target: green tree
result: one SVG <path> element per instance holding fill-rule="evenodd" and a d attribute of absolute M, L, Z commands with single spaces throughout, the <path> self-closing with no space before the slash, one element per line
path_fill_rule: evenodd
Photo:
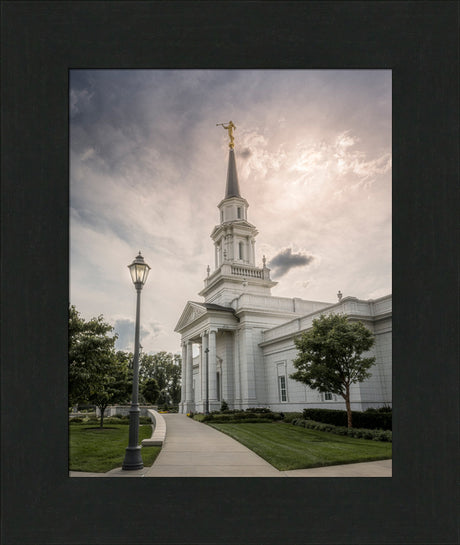
<path fill-rule="evenodd" d="M 72 405 L 80 403 L 90 403 L 98 406 L 102 413 L 101 422 L 101 428 L 103 424 L 103 413 L 108 404 L 125 401 L 129 397 L 130 385 L 130 373 L 125 356 L 120 353 L 116 353 L 114 348 L 117 335 L 113 333 L 113 326 L 105 322 L 102 315 L 88 321 L 84 320 L 73 305 L 69 310 L 69 403 Z"/>
<path fill-rule="evenodd" d="M 118 352 L 114 356 L 111 364 L 106 373 L 104 378 L 99 382 L 99 387 L 90 394 L 88 401 L 98 407 L 101 413 L 100 427 L 103 428 L 104 413 L 108 405 L 129 402 L 132 390 L 132 371 L 129 367 L 125 357 Z"/>
<path fill-rule="evenodd" d="M 313 328 L 294 340 L 299 353 L 293 363 L 297 371 L 290 376 L 294 379 L 305 384 L 323 393 L 329 392 L 341 396 L 345 401 L 347 411 L 348 427 L 352 427 L 352 416 L 350 402 L 350 385 L 359 383 L 371 376 L 368 371 L 375 362 L 375 357 L 360 357 L 363 353 L 371 348 L 375 341 L 374 334 L 360 322 L 350 322 L 346 315 L 322 315 L 317 319 L 313 320 Z"/>
<path fill-rule="evenodd" d="M 152 378 L 149 378 L 142 383 L 141 387 L 141 391 L 144 398 L 146 402 L 152 404 L 156 403 L 160 393 L 156 379 Z"/>
<path fill-rule="evenodd" d="M 153 378 L 156 380 L 159 391 L 159 396 L 157 400 L 159 404 L 177 403 L 180 401 L 181 379 L 181 359 L 179 355 L 175 355 L 162 351 L 152 355 L 143 354 L 140 359 L 140 379 L 141 383 Z"/>

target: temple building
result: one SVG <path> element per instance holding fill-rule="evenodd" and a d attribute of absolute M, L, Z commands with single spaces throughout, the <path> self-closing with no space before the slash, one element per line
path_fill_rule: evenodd
<path fill-rule="evenodd" d="M 392 294 L 373 300 L 360 300 L 354 297 L 342 297 L 339 291 L 336 303 L 271 296 L 271 289 L 278 283 L 271 280 L 265 257 L 259 266 L 255 260 L 255 246 L 258 230 L 248 219 L 248 202 L 241 196 L 237 172 L 232 133 L 234 126 L 231 121 L 227 127 L 230 138 L 227 177 L 224 198 L 218 205 L 220 221 L 211 232 L 215 253 L 214 271 L 208 269 L 203 288 L 198 294 L 205 300 L 200 302 L 188 301 L 174 330 L 181 335 L 182 353 L 182 393 L 179 411 L 183 413 L 219 410 L 224 399 L 232 410 L 253 407 L 267 407 L 275 411 L 300 411 L 304 408 L 318 407 L 345 409 L 344 399 L 333 394 L 322 394 L 289 377 L 295 370 L 292 363 L 298 353 L 293 342 L 296 336 L 312 327 L 313 320 L 323 314 L 347 314 L 351 320 L 361 320 L 375 335 L 376 341 L 369 354 L 376 356 L 376 363 L 371 369 L 372 376 L 367 380 L 351 387 L 351 406 L 354 411 L 391 404 L 392 398 L 391 378 L 392 372 L 391 339 L 392 329 Z M 198 346 L 198 354 L 194 357 L 193 344 Z"/>

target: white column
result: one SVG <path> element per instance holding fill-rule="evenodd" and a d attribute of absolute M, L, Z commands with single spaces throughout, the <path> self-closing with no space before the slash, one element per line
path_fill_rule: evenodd
<path fill-rule="evenodd" d="M 255 265 L 255 240 L 253 237 L 251 240 L 251 260 L 252 260 L 251 264 L 254 265 Z"/>
<path fill-rule="evenodd" d="M 234 372 L 234 354 L 233 350 L 234 346 L 234 333 L 231 331 L 227 331 L 225 335 L 225 354 L 222 365 L 222 398 L 226 400 L 229 404 L 233 404 L 234 396 L 233 378 Z"/>
<path fill-rule="evenodd" d="M 189 340 L 187 343 L 186 374 L 186 391 L 187 413 L 190 409 L 189 404 L 193 403 L 193 359 L 192 361 L 193 356 L 192 347 L 193 343 Z"/>
<path fill-rule="evenodd" d="M 180 412 L 185 413 L 184 405 L 186 400 L 186 349 L 186 343 L 182 342 L 182 351 L 181 374 L 181 391 Z"/>
<path fill-rule="evenodd" d="M 205 411 L 206 395 L 206 350 L 208 347 L 208 335 L 206 331 L 201 334 L 202 339 L 201 364 L 202 373 L 201 374 L 201 397 L 203 404 L 203 412 Z"/>
<path fill-rule="evenodd" d="M 241 401 L 241 384 L 240 361 L 240 331 L 236 330 L 234 334 L 234 387 L 235 407 L 239 408 Z"/>
<path fill-rule="evenodd" d="M 209 390 L 210 410 L 213 410 L 212 403 L 214 403 L 214 409 L 217 404 L 217 379 L 216 375 L 217 371 L 216 350 L 216 329 L 211 329 L 209 332 Z"/>
<path fill-rule="evenodd" d="M 234 237 L 232 233 L 230 236 L 229 234 L 228 251 L 228 259 L 232 261 L 235 259 L 234 248 L 234 243 L 233 241 Z"/>
<path fill-rule="evenodd" d="M 202 359 L 202 344 L 198 344 L 199 352 L 198 357 L 199 365 L 199 371 L 197 376 L 197 380 L 195 385 L 194 396 L 195 407 L 195 411 L 199 412 L 198 411 L 197 403 L 201 400 L 202 396 L 202 376 L 203 370 Z"/>

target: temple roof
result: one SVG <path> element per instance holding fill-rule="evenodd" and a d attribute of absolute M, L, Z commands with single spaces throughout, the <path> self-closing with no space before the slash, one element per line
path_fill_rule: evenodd
<path fill-rule="evenodd" d="M 229 158 L 227 175 L 226 190 L 225 198 L 236 197 L 241 197 L 239 189 L 238 179 L 234 151 L 233 149 L 230 149 L 229 154 Z"/>
<path fill-rule="evenodd" d="M 211 303 L 207 303 L 193 302 L 193 303 L 201 306 L 207 309 L 208 310 L 213 310 L 224 311 L 233 313 L 236 311 L 231 307 L 223 306 Z"/>

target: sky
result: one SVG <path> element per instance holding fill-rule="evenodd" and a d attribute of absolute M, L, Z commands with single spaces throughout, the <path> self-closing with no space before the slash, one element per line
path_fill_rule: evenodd
<path fill-rule="evenodd" d="M 391 70 L 70 70 L 70 301 L 85 319 L 101 315 L 118 333 L 117 349 L 133 351 L 136 293 L 127 268 L 140 250 L 151 270 L 141 296 L 141 344 L 146 354 L 163 350 L 180 354 L 180 337 L 174 330 L 187 301 L 204 301 L 197 293 L 203 288 L 208 264 L 214 271 L 214 249 L 210 234 L 219 220 L 218 203 L 224 198 L 228 157 L 228 132 L 215 124 L 233 121 L 240 194 L 249 202 L 248 219 L 259 231 L 256 241 L 256 262 L 260 267 L 265 254 L 272 279 L 278 282 L 271 295 L 335 303 L 338 293 L 363 299 L 377 298 L 391 293 Z"/>

